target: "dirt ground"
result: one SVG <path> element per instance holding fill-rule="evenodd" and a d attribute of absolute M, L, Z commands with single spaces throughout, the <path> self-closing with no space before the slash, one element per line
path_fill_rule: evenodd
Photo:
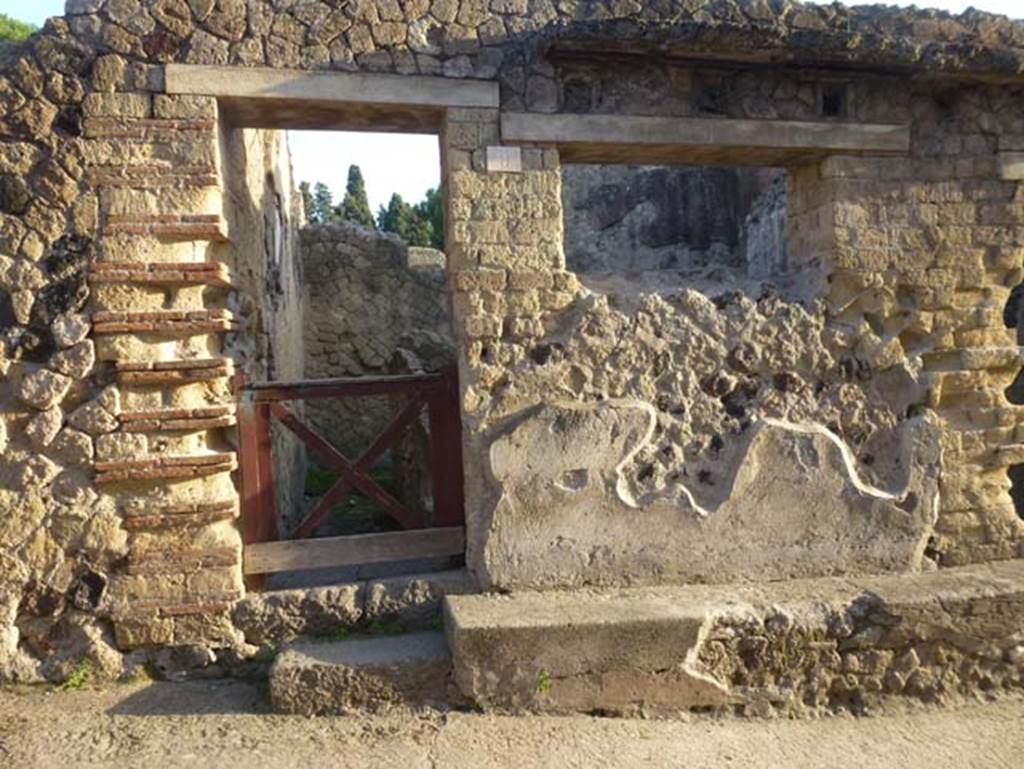
<path fill-rule="evenodd" d="M 274 769 L 328 767 L 428 769 L 651 767 L 717 767 L 903 769 L 1024 767 L 1024 701 L 1014 700 L 944 710 L 934 709 L 866 718 L 838 717 L 798 721 L 694 718 L 680 721 L 654 721 L 580 717 L 503 717 L 466 713 L 394 713 L 389 715 L 310 719 L 269 714 L 263 688 L 249 683 L 222 681 L 117 685 L 102 689 L 60 692 L 39 688 L 0 689 L 0 767 L 7 769 L 63 769 L 99 767 Z"/>

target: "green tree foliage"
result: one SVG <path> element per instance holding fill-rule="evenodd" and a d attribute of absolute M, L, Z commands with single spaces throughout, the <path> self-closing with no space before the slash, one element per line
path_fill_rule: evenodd
<path fill-rule="evenodd" d="M 314 186 L 312 196 L 312 204 L 308 216 L 309 222 L 317 224 L 325 224 L 337 220 L 339 217 L 333 202 L 333 197 L 331 191 L 327 185 L 321 182 L 317 182 Z"/>
<path fill-rule="evenodd" d="M 414 206 L 414 210 L 419 219 L 426 223 L 429 229 L 429 242 L 421 245 L 425 245 L 439 249 L 444 249 L 443 195 L 440 186 L 427 191 L 424 200 Z"/>
<path fill-rule="evenodd" d="M 345 196 L 339 208 L 340 219 L 354 222 L 372 228 L 376 225 L 370 207 L 365 187 L 365 183 L 359 165 L 350 165 L 349 170 Z"/>
<path fill-rule="evenodd" d="M 5 42 L 21 42 L 31 35 L 37 28 L 32 25 L 15 19 L 5 14 L 0 13 L 0 41 Z"/>
<path fill-rule="evenodd" d="M 410 206 L 397 194 L 393 194 L 387 207 L 381 207 L 378 214 L 377 221 L 378 228 L 383 231 L 396 234 L 409 244 L 415 246 L 432 246 L 432 231 L 430 222 L 422 218 L 417 207 Z"/>
<path fill-rule="evenodd" d="M 410 206 L 399 194 L 393 194 L 387 206 L 381 206 L 375 219 L 371 214 L 364 181 L 359 167 L 354 165 L 350 167 L 345 197 L 340 205 L 334 205 L 330 189 L 322 181 L 311 185 L 304 181 L 300 186 L 308 221 L 312 224 L 324 224 L 342 220 L 351 221 L 386 232 L 396 234 L 410 245 L 444 249 L 443 196 L 440 188 L 433 188 L 427 191 L 424 200 Z"/>

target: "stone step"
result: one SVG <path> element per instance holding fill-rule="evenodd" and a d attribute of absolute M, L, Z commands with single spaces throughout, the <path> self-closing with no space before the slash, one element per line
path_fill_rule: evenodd
<path fill-rule="evenodd" d="M 1024 559 L 914 574 L 810 579 L 752 585 L 697 586 L 446 596 L 445 623 L 453 658 L 453 679 L 465 697 L 488 709 L 670 714 L 693 709 L 735 710 L 754 715 L 816 713 L 842 711 L 865 712 L 889 697 L 904 696 L 931 702 L 955 701 L 981 689 L 992 694 L 1024 691 Z"/>
<path fill-rule="evenodd" d="M 290 644 L 279 654 L 270 671 L 270 695 L 276 712 L 306 715 L 341 715 L 362 711 L 379 712 L 398 706 L 440 705 L 448 701 L 451 661 L 445 636 L 439 632 L 423 632 L 400 635 L 352 638 L 340 641 L 297 641 Z"/>

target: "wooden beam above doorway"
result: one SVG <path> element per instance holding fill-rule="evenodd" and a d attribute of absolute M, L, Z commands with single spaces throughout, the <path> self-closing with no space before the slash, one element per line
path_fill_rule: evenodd
<path fill-rule="evenodd" d="M 698 164 L 705 165 L 781 165 L 819 160 L 834 154 L 902 155 L 910 149 L 909 127 L 905 125 L 885 125 L 834 121 L 818 122 L 716 118 L 690 118 L 585 114 L 550 114 L 503 112 L 501 116 L 502 139 L 504 143 L 541 145 L 559 149 L 562 161 L 572 163 Z"/>
<path fill-rule="evenodd" d="M 499 88 L 496 82 L 471 79 L 430 76 L 340 72 L 177 64 L 167 64 L 165 70 L 165 89 L 168 94 L 212 96 L 218 98 L 226 118 L 235 126 L 259 128 L 392 131 L 431 133 L 439 131 L 445 110 L 455 108 L 499 108 Z"/>

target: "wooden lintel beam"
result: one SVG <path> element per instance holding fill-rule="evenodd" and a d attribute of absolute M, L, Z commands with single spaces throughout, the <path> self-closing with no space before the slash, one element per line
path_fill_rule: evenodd
<path fill-rule="evenodd" d="M 509 143 L 557 147 L 568 162 L 642 162 L 646 156 L 652 162 L 686 161 L 741 165 L 786 163 L 838 154 L 901 155 L 910 151 L 909 126 L 858 123 L 838 121 L 820 122 L 715 118 L 690 118 L 584 114 L 549 114 L 505 112 L 501 116 L 502 141 Z"/>

